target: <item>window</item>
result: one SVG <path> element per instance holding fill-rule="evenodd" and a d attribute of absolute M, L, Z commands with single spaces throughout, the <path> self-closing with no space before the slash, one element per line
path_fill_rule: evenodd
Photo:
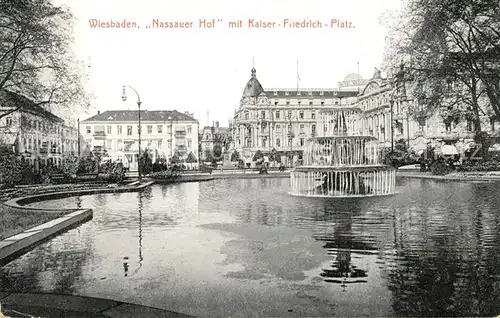
<path fill-rule="evenodd" d="M 304 146 L 304 138 L 300 138 L 300 146 Z"/>
<path fill-rule="evenodd" d="M 288 99 L 286 102 L 286 105 L 290 105 L 290 101 Z"/>
<path fill-rule="evenodd" d="M 187 128 L 187 133 L 190 134 L 192 133 L 192 128 L 193 127 L 189 126 Z"/>
<path fill-rule="evenodd" d="M 261 111 L 261 119 L 265 119 L 265 111 Z"/>
<path fill-rule="evenodd" d="M 298 105 L 301 105 L 302 101 L 300 100 L 297 101 Z"/>
<path fill-rule="evenodd" d="M 132 126 L 127 126 L 127 135 L 130 136 L 132 135 Z"/>
<path fill-rule="evenodd" d="M 112 134 L 112 126 L 107 126 L 107 134 Z"/>
<path fill-rule="evenodd" d="M 288 139 L 288 145 L 291 146 L 292 146 L 293 139 L 294 138 L 290 137 Z"/>
<path fill-rule="evenodd" d="M 446 122 L 445 125 L 445 129 L 447 132 L 451 131 L 451 122 Z"/>
<path fill-rule="evenodd" d="M 122 127 L 123 126 L 119 125 L 117 127 L 117 134 L 120 135 L 122 134 Z"/>
<path fill-rule="evenodd" d="M 150 148 L 152 145 L 152 140 L 148 140 L 147 143 L 148 148 Z"/>
<path fill-rule="evenodd" d="M 316 118 L 315 113 L 313 110 L 311 113 L 311 119 L 315 119 Z"/>
<path fill-rule="evenodd" d="M 299 113 L 299 117 L 300 119 L 304 119 L 304 111 L 300 111 Z"/>
<path fill-rule="evenodd" d="M 192 148 L 192 140 L 187 140 L 187 146 L 188 148 Z"/>
<path fill-rule="evenodd" d="M 316 134 L 316 126 L 314 123 L 311 127 L 311 135 L 313 138 Z"/>
<path fill-rule="evenodd" d="M 328 127 L 326 123 L 324 126 L 324 131 L 325 133 L 328 132 Z"/>
<path fill-rule="evenodd" d="M 86 132 L 87 134 L 91 134 L 91 126 L 86 126 Z"/>
<path fill-rule="evenodd" d="M 321 100 L 321 105 L 325 105 L 325 101 L 323 100 Z"/>
<path fill-rule="evenodd" d="M 147 132 L 148 134 L 152 134 L 153 129 L 152 125 L 147 125 Z"/>
<path fill-rule="evenodd" d="M 288 126 L 288 131 L 289 133 L 292 132 L 292 126 L 290 123 Z"/>
<path fill-rule="evenodd" d="M 247 111 L 245 114 L 245 120 L 249 120 L 249 114 Z"/>
<path fill-rule="evenodd" d="M 276 129 L 278 132 L 281 128 L 279 124 L 276 125 Z"/>
<path fill-rule="evenodd" d="M 309 105 L 313 105 L 313 101 L 311 99 L 309 102 Z"/>
<path fill-rule="evenodd" d="M 157 133 L 161 134 L 163 131 L 163 125 L 157 125 Z"/>
<path fill-rule="evenodd" d="M 301 124 L 300 127 L 300 133 L 303 133 L 304 131 L 304 124 Z"/>
<path fill-rule="evenodd" d="M 473 131 L 473 124 L 472 120 L 467 120 L 467 131 Z"/>
<path fill-rule="evenodd" d="M 276 119 L 280 119 L 280 111 L 276 111 L 275 119 L 276 117 Z"/>
<path fill-rule="evenodd" d="M 288 111 L 288 119 L 291 119 L 292 115 L 292 111 Z"/>
<path fill-rule="evenodd" d="M 160 150 L 162 147 L 162 141 L 164 141 L 160 139 L 158 140 L 157 141 L 157 146 Z"/>
<path fill-rule="evenodd" d="M 28 140 L 28 149 L 31 150 L 32 148 L 32 140 L 30 137 Z"/>
<path fill-rule="evenodd" d="M 277 147 L 281 147 L 281 141 L 278 137 L 276 140 L 276 145 Z"/>

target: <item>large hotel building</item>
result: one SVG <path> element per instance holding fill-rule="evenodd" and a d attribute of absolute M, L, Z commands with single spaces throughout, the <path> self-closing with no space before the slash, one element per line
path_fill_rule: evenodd
<path fill-rule="evenodd" d="M 358 118 L 350 121 L 347 125 L 355 125 L 354 130 L 377 138 L 383 148 L 393 147 L 395 143 L 402 141 L 413 151 L 418 154 L 430 144 L 439 152 L 443 145 L 451 145 L 461 154 L 473 144 L 473 126 L 470 120 L 450 120 L 439 113 L 418 115 L 418 103 L 407 96 L 405 87 L 403 67 L 393 79 L 383 78 L 380 71 L 376 69 L 371 79 L 363 79 L 359 74 L 353 73 L 346 76 L 342 82 L 338 83 L 338 88 L 302 89 L 265 89 L 258 81 L 254 67 L 251 71 L 251 77 L 244 89 L 239 108 L 236 110 L 230 126 L 234 149 L 240 153 L 240 158 L 254 166 L 253 157 L 258 149 L 267 157 L 274 150 L 286 166 L 299 164 L 307 138 L 323 135 L 318 126 L 321 112 L 342 110 L 348 118 Z M 483 130 L 491 134 L 495 129 L 495 120 L 483 116 Z"/>

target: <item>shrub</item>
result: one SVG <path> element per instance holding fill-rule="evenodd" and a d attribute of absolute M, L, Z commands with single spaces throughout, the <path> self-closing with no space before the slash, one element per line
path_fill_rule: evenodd
<path fill-rule="evenodd" d="M 433 175 L 445 175 L 451 172 L 451 169 L 447 163 L 443 160 L 436 160 L 431 164 L 430 169 Z"/>
<path fill-rule="evenodd" d="M 155 179 L 168 180 L 175 179 L 181 176 L 181 173 L 178 171 L 171 169 L 166 170 L 157 172 L 154 172 L 150 174 L 150 177 Z"/>

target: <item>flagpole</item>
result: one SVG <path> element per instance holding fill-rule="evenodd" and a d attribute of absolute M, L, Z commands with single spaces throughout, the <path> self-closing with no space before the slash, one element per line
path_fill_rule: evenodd
<path fill-rule="evenodd" d="M 297 93 L 299 90 L 299 80 L 300 80 L 298 68 L 298 59 L 297 61 L 297 68 L 296 66 L 297 70 Z"/>

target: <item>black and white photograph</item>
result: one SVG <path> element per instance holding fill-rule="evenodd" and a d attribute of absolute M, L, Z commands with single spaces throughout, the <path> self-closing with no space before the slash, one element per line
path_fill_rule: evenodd
<path fill-rule="evenodd" d="M 7 0 L 0 0 L 0 318 L 121 317 L 500 317 L 500 0 Z"/>

